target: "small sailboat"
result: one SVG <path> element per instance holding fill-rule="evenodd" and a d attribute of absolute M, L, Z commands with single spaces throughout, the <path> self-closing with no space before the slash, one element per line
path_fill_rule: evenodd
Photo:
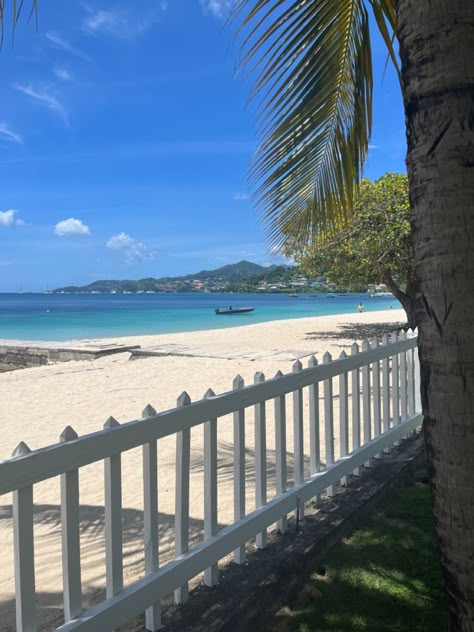
<path fill-rule="evenodd" d="M 216 315 L 230 315 L 246 313 L 254 311 L 256 309 L 253 307 L 235 307 L 235 308 L 231 306 L 228 308 L 216 308 L 215 311 Z"/>

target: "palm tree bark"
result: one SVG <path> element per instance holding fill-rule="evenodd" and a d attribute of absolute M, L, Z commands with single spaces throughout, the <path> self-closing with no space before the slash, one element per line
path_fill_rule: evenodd
<path fill-rule="evenodd" d="M 474 62 L 474 0 L 397 0 L 398 23 L 408 143 L 407 160 L 415 253 L 415 274 L 419 293 L 417 309 L 425 438 L 432 471 L 435 524 L 439 540 L 445 584 L 447 590 L 451 632 L 474 631 Z"/>

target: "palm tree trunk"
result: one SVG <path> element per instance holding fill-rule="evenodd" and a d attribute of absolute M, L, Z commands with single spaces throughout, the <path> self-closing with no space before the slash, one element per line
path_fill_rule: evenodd
<path fill-rule="evenodd" d="M 425 437 L 432 471 L 435 524 L 439 540 L 445 584 L 448 596 L 451 632 L 474 631 L 474 62 L 474 0 L 397 0 L 398 22 L 408 143 L 407 165 L 408 169 L 415 255 L 415 271 L 419 297 L 417 308 Z"/>

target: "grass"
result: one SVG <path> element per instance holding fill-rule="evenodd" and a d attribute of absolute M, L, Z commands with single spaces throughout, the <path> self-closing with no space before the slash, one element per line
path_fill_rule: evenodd
<path fill-rule="evenodd" d="M 443 632 L 447 630 L 447 607 L 442 585 L 438 552 L 436 546 L 431 508 L 431 493 L 423 472 L 419 472 L 414 483 L 408 487 L 392 492 L 380 507 L 350 536 L 333 549 L 322 567 L 315 570 L 293 607 L 281 610 L 275 619 L 272 629 L 282 632 Z"/>

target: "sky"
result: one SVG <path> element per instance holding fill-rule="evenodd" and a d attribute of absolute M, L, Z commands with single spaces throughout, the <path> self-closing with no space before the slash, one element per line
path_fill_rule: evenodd
<path fill-rule="evenodd" d="M 237 51 L 231 44 L 233 32 L 218 13 L 218 0 L 88 0 L 39 0 L 38 28 L 24 16 L 17 27 L 13 44 L 9 27 L 0 54 L 0 292 L 41 291 L 67 285 L 84 285 L 99 279 L 158 277 L 191 273 L 247 259 L 265 265 L 283 261 L 277 255 L 272 257 L 247 184 L 248 167 L 257 142 L 254 106 L 247 104 L 250 85 L 235 75 Z M 402 100 L 393 68 L 385 68 L 386 50 L 373 24 L 374 102 L 373 132 L 365 175 L 373 180 L 388 171 L 404 172 L 406 148 Z"/>

